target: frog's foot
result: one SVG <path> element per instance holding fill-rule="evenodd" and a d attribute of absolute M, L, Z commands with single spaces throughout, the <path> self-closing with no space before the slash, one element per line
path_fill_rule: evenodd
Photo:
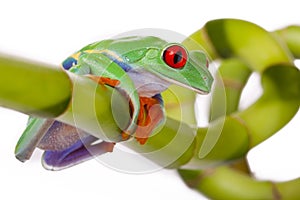
<path fill-rule="evenodd" d="M 101 85 L 107 85 L 113 87 L 115 87 L 119 85 L 120 83 L 120 81 L 115 79 L 113 79 L 106 77 L 97 76 L 89 74 L 87 75 L 85 75 L 94 81 Z"/>
<path fill-rule="evenodd" d="M 135 136 L 136 140 L 142 145 L 145 144 L 149 137 L 153 131 L 160 123 L 163 119 L 164 117 L 164 112 L 160 104 L 160 102 L 157 98 L 140 97 L 141 108 L 140 111 L 138 119 L 138 125 Z"/>

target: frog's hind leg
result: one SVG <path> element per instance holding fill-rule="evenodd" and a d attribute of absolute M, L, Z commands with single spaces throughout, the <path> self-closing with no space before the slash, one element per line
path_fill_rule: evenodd
<path fill-rule="evenodd" d="M 106 142 L 102 141 L 98 142 L 99 139 L 75 127 L 65 124 L 61 122 L 55 121 L 49 129 L 46 134 L 39 143 L 38 147 L 45 150 L 42 160 L 43 165 L 46 169 L 53 170 L 58 170 L 70 167 L 76 165 L 85 161 L 91 159 L 95 156 L 98 156 L 105 153 L 113 151 L 114 143 Z"/>
<path fill-rule="evenodd" d="M 46 169 L 55 171 L 67 168 L 81 163 L 108 152 L 112 152 L 114 147 L 115 143 L 112 143 L 103 141 L 99 142 L 101 143 L 91 144 L 94 143 L 99 139 L 92 136 L 90 135 L 85 138 L 78 141 L 68 148 L 61 151 L 57 151 L 49 150 L 45 151 L 43 155 L 42 162 L 43 165 Z"/>

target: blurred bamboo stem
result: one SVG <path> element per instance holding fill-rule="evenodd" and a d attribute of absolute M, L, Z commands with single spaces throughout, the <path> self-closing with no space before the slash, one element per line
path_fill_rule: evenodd
<path fill-rule="evenodd" d="M 0 105 L 4 107 L 10 108 L 27 114 L 36 115 L 43 117 L 55 117 L 61 114 L 67 107 L 71 97 L 72 90 L 71 83 L 66 73 L 61 68 L 55 68 L 45 64 L 26 60 L 6 55 L 0 54 Z"/>

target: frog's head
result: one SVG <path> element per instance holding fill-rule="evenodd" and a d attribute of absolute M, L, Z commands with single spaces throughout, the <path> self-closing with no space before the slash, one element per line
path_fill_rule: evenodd
<path fill-rule="evenodd" d="M 174 43 L 168 43 L 165 41 L 155 37 L 145 37 L 143 40 L 139 39 L 140 42 L 144 42 L 145 48 L 135 48 L 131 51 L 127 52 L 124 56 L 127 60 L 136 66 L 141 67 L 145 70 L 154 74 L 160 78 L 171 83 L 182 86 L 189 89 L 193 90 L 201 94 L 206 94 L 210 92 L 213 81 L 213 78 L 211 74 L 208 69 L 208 60 L 204 52 L 196 50 L 188 52 L 185 47 L 180 44 Z M 137 45 L 141 47 L 143 45 Z"/>

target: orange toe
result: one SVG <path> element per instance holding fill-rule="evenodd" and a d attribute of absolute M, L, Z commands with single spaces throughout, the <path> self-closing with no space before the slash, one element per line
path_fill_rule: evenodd
<path fill-rule="evenodd" d="M 89 78 L 93 80 L 99 84 L 104 85 L 108 85 L 112 87 L 115 87 L 119 85 L 120 83 L 120 81 L 115 79 L 113 79 L 106 77 L 97 76 L 89 74 L 90 75 L 87 75 Z"/>
<path fill-rule="evenodd" d="M 163 120 L 164 115 L 163 110 L 159 104 L 159 101 L 153 98 L 141 97 L 140 96 L 141 108 L 138 120 L 138 127 L 136 131 L 135 137 L 138 142 L 142 145 L 144 145 L 147 141 L 153 131 L 161 121 L 162 118 Z"/>

